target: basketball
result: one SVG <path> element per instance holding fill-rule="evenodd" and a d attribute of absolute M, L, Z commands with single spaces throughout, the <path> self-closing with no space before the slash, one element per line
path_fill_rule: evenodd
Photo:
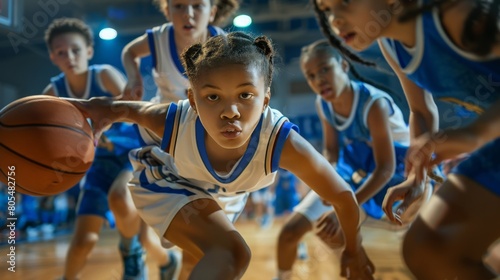
<path fill-rule="evenodd" d="M 22 98 L 11 103 L 0 111 L 0 181 L 8 186 L 10 191 L 15 186 L 16 192 L 38 196 L 58 194 L 67 190 L 78 183 L 92 164 L 94 156 L 93 134 L 90 125 L 80 111 L 70 103 L 60 98 L 42 95 L 38 95 Z"/>

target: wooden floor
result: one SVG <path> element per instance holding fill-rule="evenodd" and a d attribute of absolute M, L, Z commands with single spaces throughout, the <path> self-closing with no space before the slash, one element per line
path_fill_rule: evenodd
<path fill-rule="evenodd" d="M 8 246 L 0 246 L 0 279 L 5 280 L 54 280 L 61 276 L 70 237 L 68 234 L 49 241 L 16 244 L 15 272 L 7 271 L 8 265 L 7 260 Z M 413 279 L 402 262 L 400 251 L 401 238 L 404 231 L 392 231 L 375 227 L 368 222 L 362 229 L 365 247 L 377 269 L 376 279 L 385 280 L 402 280 Z M 254 221 L 241 221 L 237 223 L 237 227 L 245 238 L 252 250 L 252 260 L 243 280 L 270 280 L 276 275 L 276 246 L 277 235 L 282 224 L 281 220 L 276 220 L 269 229 L 261 229 Z M 122 268 L 117 247 L 117 232 L 110 230 L 104 230 L 98 243 L 91 254 L 82 276 L 82 280 L 119 280 Z M 313 235 L 309 234 L 305 238 L 308 245 L 309 257 L 305 262 L 298 260 L 294 268 L 295 279 L 321 280 L 325 279 L 339 279 L 337 254 L 329 250 Z M 149 280 L 158 280 L 157 270 L 149 260 Z"/>

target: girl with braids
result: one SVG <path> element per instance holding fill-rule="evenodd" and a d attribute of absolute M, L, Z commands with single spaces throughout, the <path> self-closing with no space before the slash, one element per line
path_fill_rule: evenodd
<path fill-rule="evenodd" d="M 188 91 L 188 99 L 173 103 L 162 104 L 116 101 L 110 99 L 72 100 L 71 102 L 95 122 L 98 130 L 109 122 L 130 121 L 147 128 L 157 135 L 162 137 L 161 146 L 146 146 L 131 152 L 130 156 L 135 168 L 134 177 L 129 185 L 136 206 L 140 214 L 162 239 L 165 246 L 172 243 L 194 256 L 198 261 L 189 279 L 241 279 L 250 261 L 250 249 L 232 224 L 243 209 L 248 193 L 272 184 L 278 168 L 287 169 L 306 183 L 324 199 L 334 206 L 344 232 L 346 245 L 342 255 L 341 266 L 342 275 L 350 279 L 372 279 L 374 268 L 362 247 L 358 228 L 359 210 L 354 194 L 325 158 L 296 131 L 297 127 L 279 112 L 269 107 L 271 82 L 273 73 L 274 51 L 270 41 L 264 36 L 255 38 L 241 32 L 235 32 L 212 37 L 205 42 L 192 45 L 182 55 L 182 61 L 191 85 Z"/>
<path fill-rule="evenodd" d="M 147 30 L 145 34 L 135 39 L 125 46 L 122 52 L 122 62 L 128 77 L 125 93 L 143 97 L 143 83 L 139 68 L 140 58 L 151 55 L 153 60 L 152 73 L 158 89 L 154 102 L 175 102 L 181 99 L 185 99 L 188 86 L 188 80 L 180 60 L 180 55 L 186 48 L 195 43 L 202 43 L 212 36 L 225 33 L 218 25 L 224 24 L 225 20 L 239 8 L 238 0 L 153 0 L 170 22 Z"/>
<path fill-rule="evenodd" d="M 321 27 L 332 44 L 348 56 L 360 58 L 350 52 L 347 46 L 359 51 L 368 47 L 373 41 L 377 40 L 385 57 L 398 76 L 404 89 L 411 112 L 410 117 L 411 145 L 406 157 L 407 180 L 401 184 L 389 189 L 384 202 L 384 210 L 392 221 L 400 223 L 400 216 L 423 192 L 423 182 L 428 168 L 444 160 L 469 152 L 470 156 L 453 169 L 436 193 L 422 209 L 417 219 L 408 230 L 403 245 L 403 256 L 410 270 L 420 279 L 492 279 L 496 275 L 481 261 L 489 248 L 500 236 L 500 223 L 496 222 L 500 211 L 500 128 L 500 61 L 499 0 L 439 0 L 402 1 L 384 0 L 365 1 L 313 0 Z M 433 99 L 455 103 L 478 115 L 468 124 L 438 131 L 438 113 Z M 393 214 L 393 204 L 398 200 L 404 200 Z M 451 112 L 440 112 L 442 116 L 449 117 Z"/>
<path fill-rule="evenodd" d="M 310 87 L 317 95 L 316 106 L 323 130 L 324 156 L 336 169 L 339 174 L 356 192 L 356 198 L 366 214 L 375 219 L 380 219 L 384 216 L 382 204 L 387 188 L 404 181 L 404 159 L 409 143 L 409 132 L 401 111 L 388 94 L 364 82 L 351 80 L 348 75 L 349 71 L 355 76 L 359 76 L 346 60 L 325 40 L 319 40 L 303 48 L 300 59 L 302 71 Z M 342 233 L 336 215 L 331 206 L 325 205 L 315 191 L 310 191 L 295 209 L 293 214 L 285 224 L 278 237 L 277 255 L 278 259 L 278 279 L 283 280 L 291 279 L 292 267 L 296 257 L 298 243 L 304 234 L 316 227 L 318 235 L 332 250 L 343 246 Z"/>
<path fill-rule="evenodd" d="M 238 0 L 153 0 L 169 22 L 147 30 L 145 34 L 135 39 L 125 46 L 122 52 L 122 62 L 129 79 L 123 94 L 130 94 L 142 100 L 143 92 L 143 81 L 139 68 L 140 58 L 151 55 L 153 61 L 152 72 L 157 88 L 157 92 L 153 102 L 176 102 L 187 97 L 189 82 L 179 56 L 186 48 L 195 43 L 203 42 L 212 36 L 225 33 L 217 26 L 224 24 L 226 19 L 239 8 Z M 175 274 L 180 273 L 181 279 L 185 276 L 193 265 L 194 259 L 184 253 L 182 260 L 182 270 L 177 272 L 179 266 L 177 260 L 180 256 L 172 250 L 169 254 L 169 259 L 173 261 L 170 265 L 168 271 L 172 271 L 172 268 L 176 268 Z M 156 143 L 161 140 L 154 138 L 148 130 L 140 128 L 139 132 L 142 143 Z"/>

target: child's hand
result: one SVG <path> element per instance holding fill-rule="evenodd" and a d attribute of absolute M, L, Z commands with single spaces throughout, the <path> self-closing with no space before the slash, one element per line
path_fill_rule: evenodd
<path fill-rule="evenodd" d="M 362 247 L 355 255 L 351 255 L 346 251 L 343 252 L 341 258 L 341 276 L 351 280 L 357 280 L 374 279 L 373 274 L 375 271 L 375 267 L 366 254 L 365 250 Z"/>
<path fill-rule="evenodd" d="M 88 100 L 67 98 L 60 98 L 69 102 L 81 111 L 85 118 L 90 118 L 94 136 L 95 145 L 97 145 L 101 135 L 104 130 L 114 122 L 111 116 L 115 115 L 109 113 L 113 100 L 107 97 L 96 97 Z"/>
<path fill-rule="evenodd" d="M 400 184 L 395 186 L 388 189 L 384 199 L 382 207 L 389 220 L 400 225 L 404 225 L 401 216 L 409 209 L 411 205 L 417 202 L 421 201 L 425 191 L 425 183 L 421 182 L 419 185 L 414 178 L 414 174 L 406 180 Z M 397 208 L 395 213 L 393 213 L 393 205 L 400 200 L 404 200 Z"/>
<path fill-rule="evenodd" d="M 480 146 L 480 137 L 476 134 L 468 127 L 458 129 L 442 131 L 431 134 L 429 133 L 419 136 L 409 148 L 405 161 L 405 171 L 409 173 L 412 169 L 416 176 L 416 180 L 418 184 L 425 179 L 425 174 L 437 164 L 438 164 L 444 160 L 454 158 L 474 150 Z"/>

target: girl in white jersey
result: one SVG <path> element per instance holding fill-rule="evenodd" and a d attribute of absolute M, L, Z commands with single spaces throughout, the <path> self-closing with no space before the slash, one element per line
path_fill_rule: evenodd
<path fill-rule="evenodd" d="M 333 0 L 313 0 L 320 26 L 331 43 L 345 55 L 358 62 L 365 62 L 347 47 L 360 51 L 365 49 L 377 40 L 386 60 L 396 73 L 404 90 L 410 109 L 410 129 L 412 137 L 405 164 L 408 175 L 406 181 L 388 190 L 384 203 L 384 211 L 393 222 L 401 223 L 399 217 L 422 193 L 424 180 L 429 169 L 443 160 L 453 158 L 465 153 L 470 155 L 454 168 L 409 228 L 403 243 L 403 256 L 408 267 L 418 279 L 492 279 L 499 276 L 483 263 L 484 256 L 500 237 L 500 224 L 498 220 L 500 208 L 500 116 L 500 0 L 353 0 L 349 1 Z M 464 123 L 459 114 L 464 110 L 451 110 L 438 112 L 435 101 L 450 103 L 469 112 L 472 117 Z M 457 125 L 438 131 L 438 117 L 458 119 Z M 393 205 L 398 199 L 403 201 L 393 214 Z"/>
<path fill-rule="evenodd" d="M 319 153 L 295 130 L 296 126 L 289 122 L 280 112 L 269 107 L 274 51 L 270 42 L 265 36 L 255 38 L 240 32 L 211 37 L 205 44 L 194 44 L 182 54 L 183 63 L 192 86 L 188 91 L 188 100 L 167 104 L 115 101 L 109 99 L 73 100 L 72 102 L 99 125 L 105 120 L 112 122 L 128 120 L 147 128 L 162 138 L 161 148 L 154 145 L 130 152 L 135 170 L 130 186 L 134 201 L 142 217 L 162 237 L 164 244 L 173 243 L 196 257 L 198 261 L 189 279 L 238 279 L 242 277 L 250 261 L 250 251 L 247 245 L 232 223 L 244 207 L 244 201 L 248 193 L 270 185 L 280 167 L 292 172 L 335 207 L 345 235 L 346 244 L 341 261 L 341 274 L 349 279 L 372 279 L 374 268 L 362 247 L 358 228 L 359 216 L 358 205 L 351 189 L 339 176 L 327 160 Z"/>
<path fill-rule="evenodd" d="M 153 100 L 157 102 L 175 102 L 187 97 L 186 93 L 189 83 L 180 59 L 180 55 L 186 48 L 195 43 L 203 42 L 213 36 L 224 33 L 222 29 L 217 26 L 223 23 L 239 6 L 238 0 L 154 0 L 170 22 L 147 30 L 145 34 L 135 39 L 125 46 L 122 52 L 122 62 L 129 80 L 124 93 L 143 96 L 143 81 L 139 69 L 140 58 L 151 55 L 153 61 L 152 74 L 158 88 L 156 96 Z"/>

